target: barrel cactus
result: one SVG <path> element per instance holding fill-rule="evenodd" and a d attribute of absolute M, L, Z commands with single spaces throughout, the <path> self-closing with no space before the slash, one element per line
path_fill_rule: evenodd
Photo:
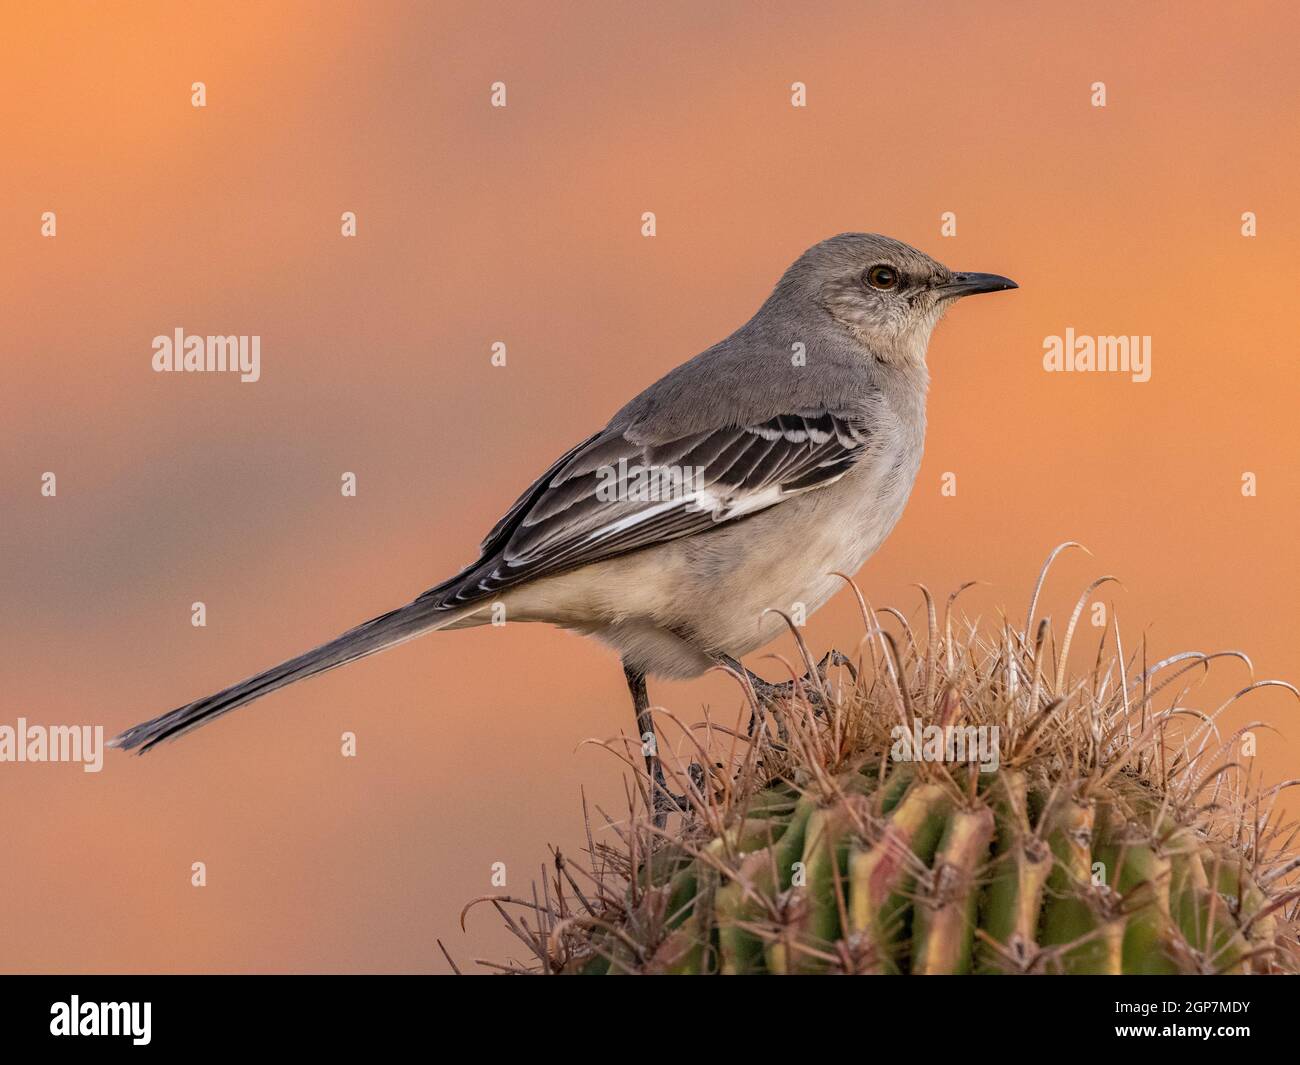
<path fill-rule="evenodd" d="M 590 832 L 590 861 L 580 870 L 559 854 L 532 899 L 490 898 L 530 954 L 504 968 L 550 973 L 1111 973 L 1274 973 L 1300 970 L 1289 831 L 1274 807 L 1281 792 L 1252 785 L 1249 760 L 1239 756 L 1255 725 L 1221 737 L 1214 713 L 1197 713 L 1180 704 L 1187 680 L 1217 656 L 1180 655 L 1149 665 L 1125 654 L 1112 623 L 1083 674 L 1070 675 L 1066 665 L 1081 613 L 1101 581 L 1081 596 L 1059 645 L 1047 620 L 1035 624 L 1036 589 L 1024 630 L 1006 623 L 992 635 L 952 618 L 952 599 L 942 623 L 926 593 L 928 639 L 916 640 L 902 613 L 862 609 L 867 633 L 855 666 L 810 668 L 781 698 L 740 677 L 755 717 L 750 731 L 710 722 L 687 732 L 690 768 L 675 774 L 687 809 L 664 830 L 646 813 L 647 779 L 632 792 L 631 813 Z M 1247 685 L 1239 695 L 1280 681 Z"/>

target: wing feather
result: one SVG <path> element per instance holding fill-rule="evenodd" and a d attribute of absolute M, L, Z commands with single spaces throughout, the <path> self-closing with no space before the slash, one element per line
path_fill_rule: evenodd
<path fill-rule="evenodd" d="M 568 570 L 685 536 L 703 533 L 780 503 L 784 498 L 826 486 L 848 472 L 868 448 L 870 433 L 860 418 L 828 409 L 785 414 L 754 424 L 721 428 L 651 445 L 635 442 L 618 430 L 606 429 L 566 452 L 516 502 L 485 538 L 480 559 L 460 574 L 422 596 L 455 605 L 492 596 L 516 583 Z"/>

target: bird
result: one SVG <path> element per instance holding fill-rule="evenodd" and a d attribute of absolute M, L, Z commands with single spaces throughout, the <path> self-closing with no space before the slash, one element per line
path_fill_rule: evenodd
<path fill-rule="evenodd" d="M 432 632 L 493 622 L 542 622 L 594 637 L 617 652 L 623 667 L 659 815 L 681 802 L 667 791 L 655 743 L 646 678 L 690 679 L 720 665 L 759 681 L 739 660 L 775 637 L 796 604 L 809 616 L 840 587 L 838 574 L 855 574 L 894 529 L 912 490 L 922 458 L 929 378 L 926 357 L 931 334 L 944 313 L 960 298 L 1019 287 L 999 274 L 953 271 L 917 248 L 878 233 L 842 233 L 811 246 L 787 268 L 755 314 L 729 336 L 673 369 L 618 410 L 606 425 L 564 453 L 527 488 L 487 534 L 473 563 L 407 604 L 368 620 L 320 646 L 121 733 L 109 745 L 143 753 L 285 686 Z"/>

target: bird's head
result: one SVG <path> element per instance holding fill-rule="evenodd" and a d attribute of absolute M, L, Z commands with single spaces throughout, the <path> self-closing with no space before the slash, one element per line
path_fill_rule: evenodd
<path fill-rule="evenodd" d="M 931 332 L 948 307 L 963 296 L 1017 288 L 1016 283 L 1001 275 L 953 271 L 922 252 L 897 240 L 877 234 L 845 233 L 811 247 L 790 268 L 777 289 L 801 302 L 811 300 L 840 328 L 879 359 L 890 362 L 923 361 Z"/>

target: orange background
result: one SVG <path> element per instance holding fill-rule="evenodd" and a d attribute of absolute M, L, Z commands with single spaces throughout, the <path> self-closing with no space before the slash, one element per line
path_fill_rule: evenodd
<path fill-rule="evenodd" d="M 103 723 L 107 734 L 248 675 L 409 598 L 470 559 L 480 537 L 535 474 L 657 376 L 741 324 L 803 247 L 844 229 L 888 232 L 957 267 L 1013 275 L 1021 291 L 962 304 L 935 334 L 928 451 L 908 512 L 860 578 L 874 602 L 916 609 L 918 580 L 943 593 L 974 577 L 969 609 L 1021 618 L 1034 573 L 1052 545 L 1073 537 L 1096 552 L 1062 561 L 1045 604 L 1058 619 L 1091 576 L 1114 571 L 1126 582 L 1114 597 L 1131 644 L 1145 630 L 1159 653 L 1240 646 L 1264 676 L 1300 677 L 1293 623 L 1297 575 L 1297 81 L 1294 6 L 1258 4 L 431 5 L 6 5 L 0 37 L 0 302 L 1 319 L 0 723 Z M 597 645 L 537 626 L 436 635 L 277 694 L 141 761 L 110 751 L 98 776 L 67 765 L 0 765 L 0 969 L 16 971 L 417 971 L 445 969 L 435 936 L 462 962 L 516 952 L 487 910 L 456 918 L 499 860 L 521 894 L 554 840 L 576 854 L 581 836 L 579 790 L 616 812 L 623 789 L 615 760 L 582 742 L 632 725 L 618 663 Z M 151 372 L 151 337 L 175 329 L 262 335 L 262 381 Z M 1043 337 L 1075 331 L 1153 336 L 1153 380 L 1043 373 Z M 1291 775 L 1297 762 L 1295 703 L 1276 688 L 1250 697 L 1228 724 L 1266 716 L 1284 732 L 1260 737 L 1266 775 Z M 652 699 L 686 715 L 738 712 L 735 684 L 716 674 L 688 684 L 651 684 Z M 814 648 L 857 640 L 856 609 L 841 595 L 808 625 Z M 342 731 L 358 732 L 359 758 L 339 757 Z M 940 212 L 957 212 L 958 237 L 939 237 Z M 487 105 L 494 80 L 508 83 L 508 108 Z M 1245 684 L 1244 667 L 1226 665 L 1221 690 Z M 358 473 L 358 498 L 340 498 L 342 472 Z M 508 368 L 489 365 L 492 341 L 508 343 Z M 789 106 L 794 80 L 808 83 L 808 108 Z M 209 887 L 189 886 L 194 860 L 207 862 Z M 1090 107 L 1091 82 L 1107 83 L 1109 106 Z M 207 602 L 208 627 L 189 625 L 192 601 Z M 1258 212 L 1259 237 L 1239 235 L 1245 210 Z M 57 499 L 38 494 L 45 470 L 58 473 Z M 345 210 L 360 217 L 355 240 L 338 234 Z M 58 237 L 39 235 L 44 210 L 57 211 Z M 190 83 L 207 83 L 207 108 L 190 106 Z M 658 213 L 658 237 L 639 236 L 645 210 Z M 944 471 L 958 474 L 957 497 L 939 495 Z M 1258 474 L 1258 498 L 1240 494 L 1245 470 Z"/>

